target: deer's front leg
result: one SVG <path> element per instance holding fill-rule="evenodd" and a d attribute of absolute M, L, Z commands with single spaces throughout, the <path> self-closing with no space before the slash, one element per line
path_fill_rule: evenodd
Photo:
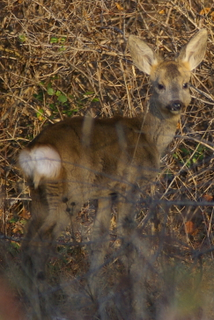
<path fill-rule="evenodd" d="M 109 243 L 109 232 L 111 216 L 111 196 L 107 196 L 99 199 L 98 202 L 98 206 L 96 216 L 92 233 L 90 248 L 90 275 L 89 284 L 91 292 L 93 296 L 99 296 L 99 288 L 101 289 L 99 284 L 100 282 L 101 268 L 102 268 Z"/>
<path fill-rule="evenodd" d="M 134 185 L 133 185 L 120 196 L 118 200 L 118 236 L 121 240 L 121 260 L 126 271 L 127 281 L 130 285 L 127 289 L 130 296 L 129 306 L 132 316 L 131 318 L 138 320 L 147 319 L 148 315 L 146 314 L 147 306 L 145 295 L 145 280 L 148 269 L 149 254 L 147 238 L 142 235 L 137 225 L 136 216 L 136 206 L 139 198 L 139 194 Z"/>

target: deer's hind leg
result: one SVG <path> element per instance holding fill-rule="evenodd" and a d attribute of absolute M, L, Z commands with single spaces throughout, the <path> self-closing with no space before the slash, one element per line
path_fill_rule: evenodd
<path fill-rule="evenodd" d="M 34 253 L 37 257 L 37 253 L 41 257 L 38 247 L 39 243 L 38 240 L 33 242 L 33 240 L 44 223 L 49 212 L 49 208 L 44 186 L 40 186 L 36 189 L 31 186 L 31 197 L 32 199 L 30 211 L 31 213 L 31 218 L 29 222 L 27 227 L 27 231 L 24 238 L 22 242 L 21 250 L 22 254 L 22 264 L 25 276 L 29 281 L 33 281 L 33 275 L 35 271 Z"/>
<path fill-rule="evenodd" d="M 36 278 L 43 278 L 45 273 L 45 266 L 48 259 L 51 253 L 55 248 L 57 239 L 61 232 L 69 225 L 71 218 L 70 213 L 68 209 L 67 201 L 64 196 L 62 183 L 58 182 L 53 183 L 46 183 L 43 198 L 35 200 L 35 195 L 33 195 L 32 200 L 32 220 L 29 226 L 27 236 L 29 241 L 28 246 L 33 265 L 33 273 Z M 33 223 L 37 220 L 40 220 L 40 222 L 36 229 Z M 34 194 L 37 192 L 34 190 Z"/>
<path fill-rule="evenodd" d="M 62 230 L 64 230 L 70 221 L 69 213 L 66 210 L 66 204 L 62 197 L 63 193 L 59 183 L 47 184 L 31 190 L 32 201 L 31 212 L 32 217 L 29 223 L 26 235 L 22 245 L 22 262 L 26 287 L 29 289 L 27 293 L 31 306 L 33 307 L 35 319 L 45 319 L 45 317 L 49 312 L 50 303 L 51 299 L 48 282 L 46 278 L 46 264 L 51 253 L 56 245 L 56 240 Z"/>

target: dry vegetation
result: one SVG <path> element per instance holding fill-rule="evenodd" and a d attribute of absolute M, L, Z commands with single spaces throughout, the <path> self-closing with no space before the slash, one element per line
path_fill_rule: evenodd
<path fill-rule="evenodd" d="M 213 267 L 214 232 L 214 161 L 213 157 L 214 145 L 214 78 L 213 74 L 214 38 L 214 5 L 212 0 L 175 0 L 171 1 L 151 0 L 140 1 L 88 0 L 1 0 L 0 5 L 1 32 L 0 37 L 0 159 L 1 163 L 0 200 L 1 264 L 1 274 L 15 290 L 15 299 L 10 295 L 5 303 L 0 303 L 0 311 L 6 320 L 19 319 L 10 310 L 20 302 L 28 320 L 33 318 L 33 303 L 27 299 L 28 290 L 21 275 L 19 264 L 19 247 L 29 215 L 29 194 L 16 163 L 17 154 L 46 124 L 58 121 L 64 117 L 89 114 L 94 117 L 109 117 L 120 114 L 132 117 L 144 110 L 149 96 L 149 78 L 134 68 L 129 53 L 126 48 L 126 41 L 129 34 L 136 34 L 168 57 L 173 57 L 197 30 L 203 27 L 208 29 L 209 37 L 206 57 L 192 77 L 192 103 L 184 113 L 175 138 L 162 162 L 162 170 L 152 191 L 139 204 L 139 229 L 144 237 L 145 264 L 141 268 L 145 275 L 145 283 L 142 289 L 147 315 L 141 319 L 178 320 L 214 318 L 214 290 Z M 127 306 L 129 284 L 124 275 L 116 254 L 117 243 L 115 239 L 114 217 L 112 221 L 112 239 L 109 262 L 104 268 L 103 295 L 105 310 L 98 312 L 99 307 L 84 287 L 88 266 L 86 245 L 88 240 L 94 211 L 92 205 L 86 204 L 78 218 L 80 224 L 78 239 L 83 241 L 81 246 L 77 248 L 72 243 L 69 230 L 59 239 L 58 254 L 49 262 L 50 290 L 44 294 L 51 319 L 133 319 Z M 152 220 L 158 228 L 152 228 Z"/>

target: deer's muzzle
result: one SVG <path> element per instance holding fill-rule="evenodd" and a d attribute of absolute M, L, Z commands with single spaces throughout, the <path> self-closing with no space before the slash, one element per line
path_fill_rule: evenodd
<path fill-rule="evenodd" d="M 184 105 L 181 101 L 177 100 L 173 101 L 171 101 L 166 107 L 170 112 L 175 113 L 179 113 L 182 109 L 184 106 Z"/>

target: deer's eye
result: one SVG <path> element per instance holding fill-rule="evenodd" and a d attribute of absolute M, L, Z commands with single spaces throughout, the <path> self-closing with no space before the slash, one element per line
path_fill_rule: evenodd
<path fill-rule="evenodd" d="M 161 84 L 158 84 L 158 89 L 160 90 L 164 90 L 165 88 L 165 86 Z"/>
<path fill-rule="evenodd" d="M 183 85 L 183 89 L 188 89 L 189 85 L 188 87 L 188 83 L 184 83 Z"/>

